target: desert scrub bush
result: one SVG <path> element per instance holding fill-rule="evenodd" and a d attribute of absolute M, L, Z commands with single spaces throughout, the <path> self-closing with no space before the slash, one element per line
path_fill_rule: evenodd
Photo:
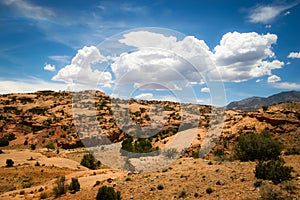
<path fill-rule="evenodd" d="M 36 145 L 35 144 L 31 144 L 30 147 L 31 150 L 35 150 L 36 149 Z"/>
<path fill-rule="evenodd" d="M 285 190 L 287 191 L 291 194 L 295 192 L 295 190 L 299 189 L 294 185 L 292 181 L 284 181 L 281 183 L 281 187 Z"/>
<path fill-rule="evenodd" d="M 283 181 L 289 180 L 292 178 L 291 173 L 293 168 L 289 166 L 284 166 L 284 162 L 285 163 L 283 159 L 277 159 L 279 160 L 261 161 L 256 165 L 255 172 L 255 177 L 259 179 L 268 180 L 270 180 L 275 184 L 281 183 Z"/>
<path fill-rule="evenodd" d="M 292 148 L 288 148 L 284 154 L 287 155 L 300 155 L 300 148 L 296 148 L 294 147 Z"/>
<path fill-rule="evenodd" d="M 222 156 L 225 154 L 223 149 L 218 149 L 213 152 L 214 156 L 219 156 L 217 157 Z"/>
<path fill-rule="evenodd" d="M 75 193 L 80 190 L 80 184 L 77 178 L 72 178 L 71 183 L 69 187 L 69 190 L 73 193 Z"/>
<path fill-rule="evenodd" d="M 16 139 L 15 134 L 11 133 L 6 136 L 9 141 L 15 140 Z"/>
<path fill-rule="evenodd" d="M 6 162 L 6 167 L 13 167 L 14 161 L 11 159 L 7 159 Z"/>
<path fill-rule="evenodd" d="M 115 192 L 115 191 L 113 187 L 101 186 L 103 187 L 99 188 L 96 198 L 96 200 L 121 200 L 121 195 L 119 191 Z"/>
<path fill-rule="evenodd" d="M 53 189 L 53 194 L 54 192 L 55 197 L 58 197 L 66 193 L 67 192 L 67 188 L 68 188 L 66 184 L 65 183 L 65 177 L 63 176 L 59 176 L 61 177 L 58 177 L 56 181 L 56 185 Z"/>
<path fill-rule="evenodd" d="M 8 146 L 9 144 L 9 140 L 5 137 L 1 137 L 0 140 L 0 147 Z"/>
<path fill-rule="evenodd" d="M 93 170 L 99 167 L 100 167 L 101 163 L 101 162 L 96 160 L 92 154 L 88 154 L 84 155 L 82 159 L 80 164 L 88 168 Z"/>
<path fill-rule="evenodd" d="M 122 147 L 120 150 L 121 154 L 124 156 L 130 157 L 134 157 L 137 156 L 136 153 L 147 153 L 156 155 L 158 152 L 154 150 L 159 150 L 154 148 L 153 148 L 152 144 L 148 138 L 137 138 L 139 139 L 133 138 L 134 137 L 128 135 L 126 139 L 122 141 Z"/>
<path fill-rule="evenodd" d="M 268 110 L 268 106 L 262 106 L 263 111 L 267 111 Z"/>
<path fill-rule="evenodd" d="M 251 133 L 251 134 L 240 135 L 238 139 L 238 142 L 235 149 L 235 153 L 236 157 L 240 159 L 242 161 L 249 161 L 260 160 L 264 161 L 273 159 L 277 159 L 280 155 L 282 150 L 283 150 L 283 145 L 279 142 L 271 138 L 270 134 L 266 132 L 264 132 L 260 134 L 255 134 Z"/>
<path fill-rule="evenodd" d="M 211 194 L 213 191 L 214 190 L 210 187 L 208 187 L 207 189 L 206 187 L 206 192 L 207 194 Z"/>
<path fill-rule="evenodd" d="M 157 187 L 158 190 L 163 190 L 164 188 L 165 187 L 161 184 L 160 183 Z"/>
<path fill-rule="evenodd" d="M 51 150 L 55 149 L 55 145 L 52 143 L 50 143 L 45 146 L 48 150 L 51 149 L 53 149 Z"/>
<path fill-rule="evenodd" d="M 287 195 L 283 194 L 283 192 L 279 189 L 278 189 L 274 186 L 268 184 L 264 184 L 260 189 L 261 200 L 293 200 Z"/>
<path fill-rule="evenodd" d="M 44 199 L 48 198 L 48 197 L 47 193 L 44 192 L 40 194 L 40 199 Z"/>
<path fill-rule="evenodd" d="M 178 152 L 176 148 L 170 148 L 166 150 L 162 153 L 167 157 L 167 158 L 172 159 L 176 157 L 178 153 Z"/>

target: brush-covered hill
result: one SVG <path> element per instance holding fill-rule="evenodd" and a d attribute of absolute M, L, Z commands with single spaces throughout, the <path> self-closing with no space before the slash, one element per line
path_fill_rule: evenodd
<path fill-rule="evenodd" d="M 59 199 L 95 199 L 98 189 L 105 185 L 110 186 L 121 192 L 122 199 L 169 199 L 260 199 L 262 192 L 272 195 L 300 196 L 299 186 L 300 182 L 300 168 L 299 163 L 300 155 L 300 102 L 285 102 L 272 105 L 252 111 L 238 110 L 226 110 L 224 114 L 220 109 L 204 105 L 182 104 L 165 101 L 124 100 L 112 98 L 99 91 L 86 91 L 79 93 L 44 91 L 24 94 L 9 94 L 0 96 L 0 170 L 0 199 L 29 199 L 54 198 L 53 189 L 56 183 L 56 176 L 66 176 L 66 183 L 70 184 L 72 178 L 77 177 L 82 188 L 77 193 L 68 192 Z M 196 135 L 190 145 L 182 151 L 182 155 L 166 166 L 145 173 L 137 161 L 139 158 L 127 158 L 133 170 L 144 173 L 133 173 L 129 171 L 113 169 L 102 163 L 99 169 L 93 170 L 88 169 L 80 164 L 83 157 L 88 153 L 87 148 L 101 149 L 96 146 L 110 141 L 134 151 L 138 142 L 150 142 L 153 148 L 161 149 L 181 133 L 189 133 L 197 129 Z M 260 181 L 254 175 L 256 162 L 241 162 L 234 157 L 235 148 L 240 136 L 253 133 L 258 134 L 264 131 L 268 131 L 273 139 L 281 142 L 284 146 L 282 154 L 287 166 L 293 166 L 292 180 L 278 184 L 273 184 L 269 181 Z M 216 146 L 202 159 L 197 159 L 203 140 L 207 137 L 211 137 L 216 142 Z M 157 133 L 146 140 L 133 139 L 128 135 L 153 132 Z M 221 123 L 220 137 L 214 137 L 207 133 L 217 131 L 214 127 L 217 123 Z M 13 167 L 5 167 L 5 159 L 11 159 L 15 162 Z M 36 149 L 31 149 L 31 144 L 36 145 Z M 269 186 L 264 188 L 258 184 Z M 10 143 L 4 144 L 4 139 Z M 145 162 L 145 157 L 139 159 Z M 138 124 L 140 129 L 133 125 Z"/>

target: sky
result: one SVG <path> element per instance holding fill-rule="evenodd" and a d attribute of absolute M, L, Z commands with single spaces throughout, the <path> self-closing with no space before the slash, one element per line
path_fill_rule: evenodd
<path fill-rule="evenodd" d="M 0 0 L 0 94 L 31 92 L 39 90 L 67 90 L 98 89 L 110 95 L 120 98 L 154 99 L 217 105 L 225 105 L 230 102 L 254 96 L 267 96 L 284 91 L 300 90 L 300 41 L 299 37 L 300 1 L 277 0 L 273 1 L 201 1 L 195 0 L 179 1 L 140 1 L 136 0 L 124 1 L 75 0 L 71 1 L 45 0 Z"/>

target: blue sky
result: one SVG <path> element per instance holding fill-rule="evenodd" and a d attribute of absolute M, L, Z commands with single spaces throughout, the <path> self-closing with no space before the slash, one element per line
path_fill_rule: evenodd
<path fill-rule="evenodd" d="M 108 94 L 123 98 L 133 97 L 147 99 L 177 100 L 186 102 L 211 103 L 220 105 L 252 96 L 267 96 L 283 91 L 300 89 L 300 52 L 299 28 L 300 10 L 299 1 L 224 1 L 105 1 L 93 0 L 85 1 L 79 0 L 67 1 L 45 0 L 1 0 L 0 5 L 0 93 L 29 92 L 45 89 L 60 90 L 79 88 L 98 88 Z M 197 56 L 201 61 L 196 61 Z"/>

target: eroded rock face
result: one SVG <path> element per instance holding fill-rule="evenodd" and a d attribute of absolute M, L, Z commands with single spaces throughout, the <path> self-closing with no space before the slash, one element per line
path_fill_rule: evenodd
<path fill-rule="evenodd" d="M 173 161 L 161 155 L 158 156 L 152 156 L 146 157 L 134 158 L 128 159 L 129 169 L 132 172 L 140 173 L 159 169 L 167 165 Z"/>

